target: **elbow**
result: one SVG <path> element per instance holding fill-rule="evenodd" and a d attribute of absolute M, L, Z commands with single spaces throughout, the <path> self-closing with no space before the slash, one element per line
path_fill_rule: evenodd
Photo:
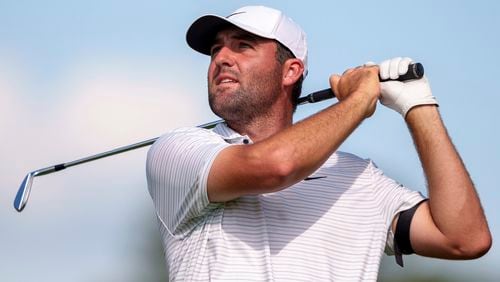
<path fill-rule="evenodd" d="M 492 245 L 492 239 L 491 235 L 489 231 L 485 231 L 479 236 L 467 242 L 456 246 L 456 251 L 459 259 L 476 259 L 481 257 L 485 255 L 490 249 Z"/>
<path fill-rule="evenodd" d="M 280 190 L 285 187 L 289 186 L 294 183 L 293 182 L 294 177 L 293 176 L 295 173 L 295 167 L 293 163 L 285 161 L 282 161 L 275 164 L 270 172 L 271 173 L 270 178 L 274 184 L 273 186 L 279 188 L 276 190 Z"/>
<path fill-rule="evenodd" d="M 482 236 L 482 238 L 477 240 L 476 245 L 475 243 L 473 249 L 472 247 L 470 253 L 471 259 L 474 259 L 479 258 L 485 255 L 490 249 L 492 245 L 492 238 L 490 233 L 486 231 L 486 234 Z"/>
<path fill-rule="evenodd" d="M 289 186 L 293 184 L 297 181 L 297 166 L 294 161 L 289 158 L 285 157 L 278 151 L 274 152 L 268 156 L 265 167 L 267 167 L 266 179 L 269 183 L 266 186 L 274 188 L 272 192 L 278 191 Z"/>
<path fill-rule="evenodd" d="M 288 186 L 292 184 L 293 184 L 294 177 L 293 177 L 295 174 L 296 168 L 292 162 L 282 162 L 282 163 L 276 166 L 275 175 L 274 175 L 276 179 L 280 184 L 280 186 Z"/>

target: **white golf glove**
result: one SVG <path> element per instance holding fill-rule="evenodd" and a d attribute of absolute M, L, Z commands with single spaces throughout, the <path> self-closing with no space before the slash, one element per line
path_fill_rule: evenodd
<path fill-rule="evenodd" d="M 400 113 L 405 118 L 409 110 L 414 107 L 420 105 L 438 105 L 437 100 L 432 95 L 429 83 L 425 76 L 420 79 L 410 80 L 405 82 L 395 81 L 387 81 L 381 83 L 381 95 L 380 102 L 384 105 Z M 400 75 L 405 74 L 408 70 L 408 65 L 412 63 L 411 58 L 404 58 L 399 57 L 384 61 L 379 66 L 379 74 L 381 79 L 397 79 Z"/>

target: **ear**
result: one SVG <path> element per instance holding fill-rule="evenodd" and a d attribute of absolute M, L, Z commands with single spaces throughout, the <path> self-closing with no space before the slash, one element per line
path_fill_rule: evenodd
<path fill-rule="evenodd" d="M 302 75 L 304 70 L 304 65 L 302 61 L 298 59 L 294 58 L 292 59 L 288 59 L 283 65 L 283 85 L 286 86 L 290 86 L 294 84 Z"/>

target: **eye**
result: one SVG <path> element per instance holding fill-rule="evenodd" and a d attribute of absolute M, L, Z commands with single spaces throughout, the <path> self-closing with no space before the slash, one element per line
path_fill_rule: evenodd
<path fill-rule="evenodd" d="M 240 42 L 239 43 L 239 48 L 242 49 L 252 48 L 252 45 L 246 42 L 242 42 L 244 41 Z"/>
<path fill-rule="evenodd" d="M 221 47 L 220 45 L 213 45 L 211 49 L 210 48 L 210 53 L 211 57 L 213 57 L 220 51 Z"/>

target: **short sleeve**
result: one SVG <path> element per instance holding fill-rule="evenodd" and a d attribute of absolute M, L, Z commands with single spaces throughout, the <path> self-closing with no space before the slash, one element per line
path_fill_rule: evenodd
<path fill-rule="evenodd" d="M 146 172 L 149 192 L 153 200 L 157 216 L 171 234 L 175 236 L 183 237 L 201 222 L 212 210 L 217 209 L 220 204 L 210 203 L 207 194 L 207 179 L 212 163 L 220 151 L 230 145 L 220 136 L 208 130 L 199 128 L 180 128 L 164 135 L 156 141 L 154 145 L 149 150 L 146 163 Z"/>
<path fill-rule="evenodd" d="M 377 202 L 378 202 L 381 213 L 386 225 L 388 233 L 386 244 L 385 253 L 389 255 L 394 255 L 394 247 L 393 240 L 394 236 L 391 227 L 392 222 L 396 215 L 403 211 L 411 208 L 426 198 L 420 192 L 411 190 L 385 175 L 373 162 L 370 162 L 370 168 L 372 172 L 374 191 Z"/>

